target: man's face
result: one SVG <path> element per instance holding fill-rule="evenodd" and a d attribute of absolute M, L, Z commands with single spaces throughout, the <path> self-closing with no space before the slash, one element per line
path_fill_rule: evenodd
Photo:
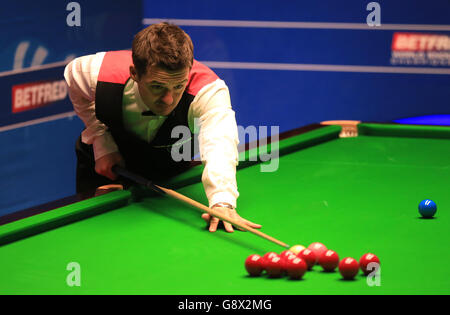
<path fill-rule="evenodd" d="M 142 76 L 138 77 L 133 65 L 130 69 L 131 78 L 137 82 L 140 95 L 143 101 L 154 114 L 163 116 L 167 116 L 174 110 L 181 98 L 188 82 L 189 72 L 190 68 L 185 68 L 181 70 L 170 71 L 157 67 L 149 67 L 146 73 Z"/>

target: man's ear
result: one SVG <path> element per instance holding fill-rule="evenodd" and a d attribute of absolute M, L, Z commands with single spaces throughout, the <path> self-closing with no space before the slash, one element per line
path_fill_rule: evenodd
<path fill-rule="evenodd" d="M 136 70 L 134 66 L 135 65 L 130 65 L 130 69 L 129 67 L 130 72 L 130 76 L 133 80 L 137 82 L 138 80 L 138 75 Z"/>

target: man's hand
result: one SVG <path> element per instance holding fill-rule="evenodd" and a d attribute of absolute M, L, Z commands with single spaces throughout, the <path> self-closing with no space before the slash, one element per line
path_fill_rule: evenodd
<path fill-rule="evenodd" d="M 236 210 L 225 207 L 214 207 L 213 209 L 222 213 L 226 216 L 230 218 L 234 219 L 250 227 L 258 229 L 261 228 L 261 225 L 251 222 L 239 216 Z M 216 232 L 218 224 L 220 220 L 215 217 L 213 217 L 209 214 L 205 213 L 201 217 L 210 225 L 209 230 L 211 232 Z M 234 230 L 232 224 L 227 222 L 223 222 L 226 231 L 232 233 Z M 245 231 L 239 228 L 238 228 L 240 231 Z"/>
<path fill-rule="evenodd" d="M 117 179 L 117 175 L 112 171 L 112 167 L 117 164 L 125 167 L 123 158 L 119 152 L 113 152 L 102 157 L 97 160 L 96 159 L 95 167 L 95 171 L 99 174 L 108 178 L 111 180 L 113 180 Z"/>

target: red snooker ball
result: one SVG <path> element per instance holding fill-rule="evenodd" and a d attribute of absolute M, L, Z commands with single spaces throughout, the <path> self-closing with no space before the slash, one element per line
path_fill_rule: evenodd
<path fill-rule="evenodd" d="M 313 251 L 307 248 L 300 252 L 297 256 L 305 261 L 309 270 L 311 270 L 315 264 L 316 264 L 317 260 L 316 256 Z"/>
<path fill-rule="evenodd" d="M 280 256 L 282 265 L 284 271 L 286 271 L 286 264 L 291 260 L 297 258 L 297 254 L 296 256 L 293 252 L 288 252 L 283 255 L 283 252 Z"/>
<path fill-rule="evenodd" d="M 307 266 L 306 262 L 302 259 L 298 257 L 296 257 L 285 262 L 285 269 L 287 273 L 288 276 L 292 279 L 301 279 L 307 270 Z"/>
<path fill-rule="evenodd" d="M 269 252 L 265 254 L 262 258 L 262 264 L 264 269 L 266 269 L 266 267 L 268 260 L 269 260 L 274 257 L 280 257 L 277 253 L 273 252 Z"/>
<path fill-rule="evenodd" d="M 363 255 L 360 259 L 359 264 L 362 271 L 366 276 L 370 273 L 376 270 L 378 270 L 380 263 L 380 262 L 379 258 L 375 255 L 371 253 L 368 253 Z M 376 263 L 373 265 L 368 265 L 372 263 Z"/>
<path fill-rule="evenodd" d="M 245 267 L 250 276 L 260 276 L 263 270 L 262 259 L 262 257 L 256 254 L 248 256 L 245 262 Z"/>
<path fill-rule="evenodd" d="M 284 268 L 281 257 L 277 256 L 272 256 L 272 258 L 268 258 L 265 262 L 265 268 L 268 275 L 268 276 L 273 278 L 282 276 L 283 272 L 283 268 Z"/>
<path fill-rule="evenodd" d="M 319 259 L 319 263 L 326 272 L 331 272 L 335 270 L 339 263 L 339 257 L 337 253 L 332 250 L 327 250 Z"/>
<path fill-rule="evenodd" d="M 279 256 L 282 258 L 287 257 L 289 257 L 291 255 L 295 254 L 295 253 L 289 250 L 283 250 L 285 251 L 281 252 Z"/>
<path fill-rule="evenodd" d="M 343 278 L 347 280 L 353 279 L 357 274 L 359 270 L 359 265 L 357 261 L 353 258 L 349 257 L 342 259 L 338 267 L 339 267 L 339 271 Z"/>
<path fill-rule="evenodd" d="M 323 244 L 318 242 L 314 242 L 308 246 L 308 249 L 312 250 L 314 253 L 316 257 L 316 263 L 319 261 L 321 256 L 327 251 L 327 247 Z"/>

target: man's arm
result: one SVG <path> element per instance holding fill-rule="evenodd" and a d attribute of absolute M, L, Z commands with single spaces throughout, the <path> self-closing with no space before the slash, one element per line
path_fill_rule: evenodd
<path fill-rule="evenodd" d="M 108 131 L 106 126 L 98 120 L 95 114 L 95 94 L 98 75 L 102 61 L 105 53 L 97 53 L 99 54 L 85 56 L 77 58 L 70 62 L 66 67 L 64 72 L 64 76 L 68 85 L 69 96 L 73 104 L 75 112 L 84 123 L 86 128 L 82 133 L 82 141 L 87 144 L 93 144 L 94 156 L 96 163 L 95 169 L 97 173 L 113 180 L 116 179 L 116 175 L 110 170 L 114 164 L 121 163 L 123 159 L 118 151 L 117 145 Z"/>
<path fill-rule="evenodd" d="M 237 147 L 239 142 L 237 126 L 234 112 L 232 109 L 228 88 L 222 80 L 216 80 L 216 81 L 204 87 L 195 98 L 190 109 L 189 115 L 190 121 L 198 117 L 200 126 L 199 138 L 200 154 L 204 167 L 202 178 L 203 185 L 208 199 L 210 207 L 218 206 L 218 210 L 229 213 L 227 214 L 234 218 L 243 220 L 252 227 L 256 228 L 260 228 L 261 226 L 243 219 L 235 212 L 236 202 L 239 195 L 236 180 L 236 167 L 238 163 L 238 152 Z M 210 223 L 210 231 L 215 231 L 219 220 L 216 218 L 212 218 L 207 214 L 201 216 Z M 224 223 L 225 227 L 228 232 L 234 231 L 229 223 Z"/>

